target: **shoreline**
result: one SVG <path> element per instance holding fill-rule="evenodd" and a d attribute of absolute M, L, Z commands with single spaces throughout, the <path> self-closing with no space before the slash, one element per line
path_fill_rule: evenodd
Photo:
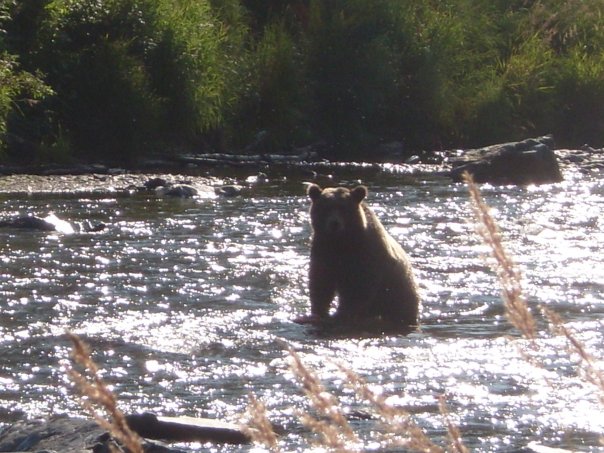
<path fill-rule="evenodd" d="M 85 187 L 103 185 L 107 180 L 121 188 L 139 184 L 144 175 L 156 175 L 163 176 L 178 175 L 197 178 L 221 177 L 235 179 L 256 174 L 265 176 L 298 174 L 310 178 L 339 171 L 404 174 L 429 177 L 434 176 L 449 177 L 458 183 L 460 173 L 466 170 L 473 173 L 477 182 L 491 182 L 497 184 L 525 184 L 556 182 L 562 180 L 560 169 L 575 168 L 584 173 L 604 171 L 604 148 L 596 149 L 586 145 L 578 149 L 556 148 L 553 136 L 546 135 L 515 142 L 496 144 L 474 149 L 460 149 L 440 151 L 424 151 L 411 155 L 404 153 L 401 146 L 382 145 L 370 159 L 342 161 L 325 157 L 321 145 L 310 145 L 286 154 L 240 154 L 228 153 L 164 154 L 140 159 L 136 164 L 124 165 L 114 162 L 103 162 L 56 164 L 0 165 L 0 180 L 30 176 L 32 180 L 49 176 L 71 178 Z M 6 183 L 0 184 L 0 192 L 9 191 Z M 484 181 L 479 180 L 482 174 Z"/>
<path fill-rule="evenodd" d="M 159 160 L 142 161 L 139 166 L 129 168 L 103 164 L 0 166 L 0 193 L 76 193 L 87 192 L 100 193 L 125 192 L 142 187 L 148 179 L 158 177 L 173 181 L 182 178 L 193 180 L 193 185 L 200 186 L 202 191 L 212 191 L 212 179 L 221 179 L 240 182 L 251 176 L 258 175 L 267 176 L 269 181 L 275 177 L 295 175 L 311 180 L 326 174 L 353 172 L 357 174 L 371 174 L 382 173 L 397 174 L 420 178 L 442 177 L 454 180 L 452 174 L 454 169 L 469 161 L 473 150 L 457 151 L 454 157 L 452 152 L 446 156 L 439 154 L 440 162 L 431 154 L 424 158 L 418 157 L 400 163 L 393 159 L 377 161 L 360 162 L 350 161 L 344 162 L 321 159 L 309 160 L 298 157 L 272 160 L 257 156 L 244 160 L 228 157 L 222 154 Z M 554 153 L 559 166 L 564 173 L 569 171 L 590 174 L 604 173 L 604 149 L 555 149 Z"/>

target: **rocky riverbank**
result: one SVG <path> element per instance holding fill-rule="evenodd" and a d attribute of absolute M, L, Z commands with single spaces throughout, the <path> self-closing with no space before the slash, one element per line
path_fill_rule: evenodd
<path fill-rule="evenodd" d="M 516 184 L 521 185 L 560 182 L 564 177 L 564 170 L 571 169 L 586 173 L 604 171 L 604 149 L 596 149 L 586 145 L 579 149 L 556 149 L 553 137 L 545 136 L 520 141 L 493 145 L 477 149 L 422 152 L 403 159 L 398 146 L 383 146 L 376 155 L 377 162 L 366 163 L 330 161 L 321 157 L 319 148 L 307 147 L 286 155 L 265 155 L 211 154 L 164 156 L 142 161 L 135 167 L 121 168 L 103 164 L 53 165 L 35 166 L 0 166 L 0 192 L 84 192 L 127 191 L 143 187 L 147 180 L 158 177 L 174 183 L 175 175 L 187 175 L 202 192 L 214 193 L 210 181 L 211 176 L 232 175 L 232 179 L 245 175 L 261 175 L 269 178 L 274 174 L 300 174 L 311 179 L 322 174 L 328 174 L 348 169 L 357 171 L 376 173 L 385 171 L 422 176 L 439 175 L 459 182 L 463 170 L 473 173 L 477 182 L 487 182 L 495 184 Z"/>
<path fill-rule="evenodd" d="M 147 190 L 146 183 L 151 180 L 158 178 L 174 184 L 181 183 L 181 179 L 177 173 L 149 173 L 131 172 L 123 170 L 109 173 L 106 168 L 104 173 L 79 173 L 74 171 L 74 174 L 61 173 L 57 175 L 47 170 L 44 174 L 31 171 L 15 172 L 8 175 L 0 176 L 0 193 L 126 193 Z M 209 177 L 198 176 L 196 177 L 188 177 L 186 182 L 191 184 L 202 194 L 214 194 L 213 183 Z"/>

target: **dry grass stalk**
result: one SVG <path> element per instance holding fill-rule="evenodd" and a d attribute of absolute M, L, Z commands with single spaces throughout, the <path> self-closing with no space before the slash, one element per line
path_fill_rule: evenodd
<path fill-rule="evenodd" d="M 305 393 L 311 402 L 313 407 L 318 414 L 326 419 L 326 421 L 319 420 L 307 414 L 301 414 L 300 418 L 303 423 L 315 432 L 323 437 L 326 446 L 338 451 L 348 451 L 347 445 L 358 445 L 359 441 L 349 424 L 343 412 L 340 404 L 337 398 L 326 390 L 314 372 L 303 364 L 300 358 L 290 346 L 289 351 L 291 359 L 290 367 L 292 371 L 301 383 Z"/>
<path fill-rule="evenodd" d="M 524 298 L 522 292 L 521 277 L 514 264 L 504 247 L 499 229 L 494 219 L 491 215 L 489 208 L 482 198 L 480 192 L 471 175 L 466 172 L 463 177 L 469 189 L 473 209 L 477 222 L 477 231 L 483 241 L 490 249 L 495 262 L 493 267 L 501 286 L 506 315 L 509 321 L 528 339 L 532 341 L 536 338 L 536 323 Z"/>
<path fill-rule="evenodd" d="M 302 424 L 315 433 L 319 434 L 321 437 L 321 442 L 316 445 L 317 447 L 326 448 L 330 451 L 341 453 L 355 453 L 359 451 L 359 449 L 353 448 L 350 441 L 348 441 L 345 435 L 343 436 L 339 426 L 335 425 L 328 420 L 320 420 L 307 413 L 302 412 L 298 413 L 298 417 Z"/>
<path fill-rule="evenodd" d="M 142 440 L 138 435 L 129 428 L 124 415 L 117 407 L 117 400 L 115 396 L 100 377 L 98 368 L 91 358 L 88 347 L 75 335 L 68 333 L 68 337 L 73 343 L 72 357 L 74 363 L 84 369 L 83 375 L 73 367 L 68 368 L 67 372 L 81 398 L 82 405 L 102 428 L 107 430 L 115 439 L 121 443 L 132 453 L 143 453 Z M 106 412 L 111 421 L 104 418 L 96 407 Z"/>
<path fill-rule="evenodd" d="M 271 423 L 268 418 L 265 405 L 252 394 L 250 393 L 246 421 L 243 425 L 244 432 L 255 442 L 264 445 L 271 451 L 276 452 L 280 452 L 277 435 L 274 431 Z"/>
<path fill-rule="evenodd" d="M 541 306 L 541 311 L 547 319 L 552 330 L 555 334 L 564 336 L 569 344 L 568 348 L 570 353 L 576 355 L 579 359 L 579 369 L 584 380 L 592 384 L 598 389 L 599 393 L 598 397 L 601 404 L 604 405 L 604 372 L 597 367 L 596 362 L 592 355 L 587 352 L 584 344 L 577 339 L 569 329 L 565 326 L 561 317 L 556 313 L 545 307 Z"/>
<path fill-rule="evenodd" d="M 475 214 L 479 224 L 478 231 L 486 245 L 490 247 L 497 262 L 496 271 L 503 289 L 503 296 L 507 317 L 521 332 L 525 337 L 532 341 L 533 346 L 536 335 L 535 321 L 522 294 L 519 272 L 515 271 L 513 263 L 506 253 L 502 245 L 499 230 L 489 211 L 488 207 L 481 198 L 480 193 L 470 174 L 464 173 L 464 180 L 468 185 Z M 556 334 L 564 336 L 568 341 L 570 353 L 576 355 L 579 359 L 579 369 L 584 380 L 594 385 L 599 390 L 599 402 L 604 406 L 604 373 L 598 368 L 592 355 L 588 353 L 584 346 L 564 324 L 562 318 L 556 313 L 540 304 L 539 309 L 548 322 L 551 330 Z M 533 357 L 522 354 L 526 359 L 535 364 Z"/>
<path fill-rule="evenodd" d="M 462 440 L 460 432 L 458 426 L 453 423 L 450 418 L 449 413 L 448 407 L 445 400 L 445 398 L 442 394 L 439 398 L 439 410 L 444 419 L 447 430 L 449 441 L 449 451 L 459 453 L 468 453 L 469 451 L 465 446 Z"/>
<path fill-rule="evenodd" d="M 359 397 L 367 401 L 376 412 L 383 422 L 384 429 L 388 431 L 390 441 L 394 444 L 398 444 L 409 450 L 430 453 L 443 453 L 445 450 L 432 442 L 425 433 L 413 420 L 410 413 L 404 409 L 395 407 L 388 403 L 383 395 L 375 392 L 371 389 L 365 380 L 349 369 L 342 365 L 338 365 L 341 371 L 345 374 L 347 384 L 351 386 Z"/>

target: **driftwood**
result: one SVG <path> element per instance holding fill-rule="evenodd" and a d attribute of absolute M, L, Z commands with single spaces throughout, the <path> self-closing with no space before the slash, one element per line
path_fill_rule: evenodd
<path fill-rule="evenodd" d="M 0 451 L 11 452 L 37 452 L 41 451 L 56 452 L 77 452 L 92 451 L 96 453 L 109 452 L 114 440 L 92 420 L 63 416 L 57 416 L 49 419 L 26 420 L 17 422 L 0 432 Z M 239 426 L 211 419 L 184 417 L 159 417 L 150 413 L 127 416 L 127 421 L 131 428 L 144 439 L 143 449 L 147 453 L 182 453 L 183 450 L 168 447 L 170 443 L 189 442 L 210 442 L 218 444 L 246 444 L 251 441 Z M 149 440 L 162 440 L 167 446 Z"/>
<path fill-rule="evenodd" d="M 297 165 L 317 161 L 317 153 L 305 152 L 301 154 L 291 155 L 265 154 L 237 154 L 217 153 L 189 155 L 183 155 L 175 157 L 175 161 L 185 164 L 190 165 L 209 167 L 216 166 L 250 167 L 256 167 L 264 165 Z"/>

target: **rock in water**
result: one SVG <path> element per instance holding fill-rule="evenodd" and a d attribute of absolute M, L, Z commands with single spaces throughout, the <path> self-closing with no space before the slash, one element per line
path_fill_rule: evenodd
<path fill-rule="evenodd" d="M 462 174 L 466 171 L 473 175 L 475 181 L 479 183 L 489 183 L 505 185 L 511 184 L 520 185 L 555 183 L 564 180 L 554 150 L 554 140 L 550 134 L 539 138 L 490 146 L 465 152 L 461 158 L 453 162 L 454 167 L 450 174 L 454 181 L 458 182 L 462 181 Z"/>
<path fill-rule="evenodd" d="M 0 221 L 0 227 L 23 229 L 29 230 L 50 231 L 55 231 L 55 226 L 44 219 L 36 216 L 29 215 L 7 220 Z"/>
<path fill-rule="evenodd" d="M 219 187 L 215 188 L 215 191 L 216 195 L 227 197 L 234 197 L 242 195 L 243 189 L 241 186 L 237 185 L 224 185 Z"/>
<path fill-rule="evenodd" d="M 90 420 L 59 416 L 44 420 L 29 420 L 17 422 L 3 430 L 0 434 L 0 451 L 9 452 L 47 450 L 61 452 L 76 452 L 88 450 L 95 443 L 97 438 L 105 431 L 94 422 Z"/>
<path fill-rule="evenodd" d="M 44 218 L 41 218 L 36 216 L 30 215 L 19 217 L 9 220 L 0 221 L 0 227 L 16 228 L 18 229 L 44 231 L 56 231 L 60 233 L 69 234 L 75 233 L 74 227 L 68 222 L 59 218 L 55 214 L 51 214 Z"/>
<path fill-rule="evenodd" d="M 189 185 L 183 184 L 172 184 L 174 185 L 161 186 L 156 188 L 155 191 L 158 195 L 167 197 L 184 198 L 191 198 L 198 195 L 198 191 L 193 187 Z"/>

